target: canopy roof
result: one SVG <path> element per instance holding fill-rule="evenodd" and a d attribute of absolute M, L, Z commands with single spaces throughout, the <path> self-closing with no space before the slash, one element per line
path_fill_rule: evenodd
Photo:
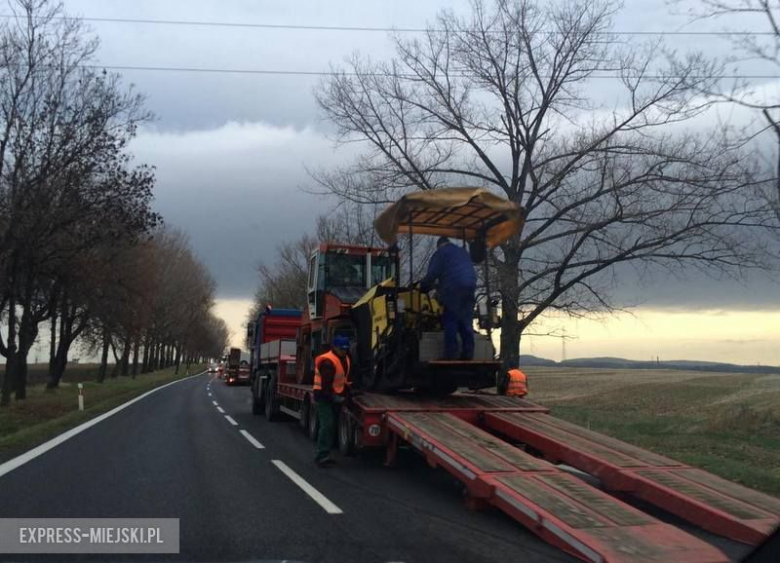
<path fill-rule="evenodd" d="M 417 192 L 406 195 L 383 211 L 375 220 L 374 225 L 379 236 L 388 244 L 395 244 L 398 233 L 409 233 L 410 227 L 414 234 L 446 236 L 471 241 L 483 235 L 488 247 L 492 248 L 502 243 L 520 230 L 523 223 L 523 210 L 519 205 L 482 188 L 444 188 Z"/>

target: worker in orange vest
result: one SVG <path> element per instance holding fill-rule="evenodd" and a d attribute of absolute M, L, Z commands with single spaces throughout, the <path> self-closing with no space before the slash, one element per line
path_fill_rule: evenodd
<path fill-rule="evenodd" d="M 502 395 L 520 397 L 525 397 L 528 393 L 527 377 L 519 368 L 514 368 L 507 371 L 500 379 L 498 383 L 498 393 Z"/>
<path fill-rule="evenodd" d="M 351 344 L 347 337 L 338 335 L 333 338 L 331 349 L 315 358 L 314 383 L 313 387 L 318 428 L 316 442 L 316 451 L 315 462 L 320 468 L 333 463 L 330 452 L 334 442 L 337 410 L 343 401 L 351 365 L 348 353 Z"/>

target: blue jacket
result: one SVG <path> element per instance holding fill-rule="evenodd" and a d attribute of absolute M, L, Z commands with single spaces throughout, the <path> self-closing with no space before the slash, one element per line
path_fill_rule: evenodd
<path fill-rule="evenodd" d="M 465 289 L 472 289 L 476 287 L 477 278 L 475 269 L 468 252 L 463 248 L 450 243 L 437 249 L 431 258 L 425 278 L 421 282 L 422 289 L 426 291 L 432 288 L 434 284 L 438 279 L 438 292 L 444 295 L 451 294 L 454 290 Z"/>

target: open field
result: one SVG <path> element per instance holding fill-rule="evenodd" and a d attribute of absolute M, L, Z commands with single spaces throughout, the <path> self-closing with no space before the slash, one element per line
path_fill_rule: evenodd
<path fill-rule="evenodd" d="M 780 375 L 764 375 L 663 370 L 619 370 L 564 368 L 530 368 L 523 368 L 528 376 L 531 400 L 549 407 L 554 415 L 698 467 L 765 492 L 780 495 Z"/>
<path fill-rule="evenodd" d="M 99 364 L 95 363 L 91 363 L 77 364 L 69 363 L 62 378 L 62 383 L 75 383 L 93 380 L 97 379 Z M 35 364 L 33 363 L 28 365 L 28 373 L 27 377 L 28 385 L 31 386 L 47 382 L 49 369 L 48 363 L 41 363 Z M 5 365 L 0 365 L 0 376 L 4 374 L 5 370 Z M 114 367 L 114 364 L 109 364 L 108 369 L 109 376 Z"/>
<path fill-rule="evenodd" d="M 46 391 L 44 383 L 28 386 L 26 401 L 12 402 L 10 406 L 0 408 L 0 462 L 8 459 L 42 443 L 61 433 L 109 410 L 153 388 L 186 376 L 187 369 L 182 365 L 177 376 L 173 367 L 133 378 L 129 377 L 108 378 L 102 384 L 86 378 L 87 371 L 83 372 L 84 377 L 63 378 L 59 388 Z M 76 381 L 84 381 L 85 411 L 78 411 L 78 394 Z M 202 372 L 205 365 L 192 365 L 189 374 Z"/>

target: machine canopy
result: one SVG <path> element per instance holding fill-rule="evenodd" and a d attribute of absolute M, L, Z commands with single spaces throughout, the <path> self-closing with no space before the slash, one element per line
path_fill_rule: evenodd
<path fill-rule="evenodd" d="M 398 233 L 409 233 L 411 227 L 413 234 L 420 234 L 452 237 L 458 239 L 464 239 L 469 242 L 479 238 L 484 238 L 487 248 L 493 248 L 520 231 L 523 224 L 523 211 L 522 207 L 483 188 L 442 188 L 411 193 L 406 195 L 383 211 L 374 222 L 375 229 L 382 240 L 391 245 L 395 243 Z"/>

